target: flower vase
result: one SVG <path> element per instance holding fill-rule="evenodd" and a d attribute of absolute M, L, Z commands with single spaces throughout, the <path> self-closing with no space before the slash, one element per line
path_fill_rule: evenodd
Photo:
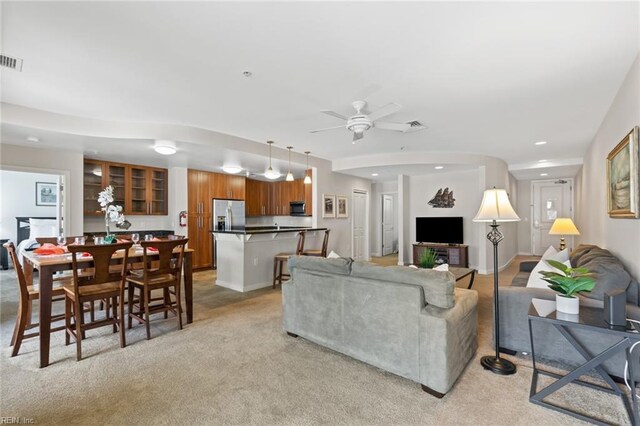
<path fill-rule="evenodd" d="M 579 314 L 579 298 L 575 297 L 567 297 L 556 293 L 556 310 L 563 313 L 570 314 Z"/>
<path fill-rule="evenodd" d="M 108 216 L 105 220 L 106 230 L 106 235 L 104 238 L 104 243 L 107 244 L 111 244 L 116 242 L 116 240 L 115 236 L 110 233 L 109 218 L 108 220 Z"/>

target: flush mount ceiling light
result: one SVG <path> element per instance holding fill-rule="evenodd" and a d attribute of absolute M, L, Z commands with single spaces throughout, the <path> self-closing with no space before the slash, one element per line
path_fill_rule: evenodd
<path fill-rule="evenodd" d="M 223 165 L 222 170 L 227 173 L 231 174 L 235 174 L 239 173 L 243 170 L 242 167 L 235 165 Z"/>
<path fill-rule="evenodd" d="M 306 156 L 306 160 L 307 164 L 305 172 L 304 183 L 305 184 L 311 184 L 312 182 L 311 175 L 310 177 L 309 170 L 309 157 L 310 151 L 307 151 L 305 152 Z"/>
<path fill-rule="evenodd" d="M 435 166 L 434 169 L 439 170 L 441 170 L 445 167 L 441 166 Z"/>
<path fill-rule="evenodd" d="M 286 181 L 294 181 L 294 177 L 291 171 L 291 149 L 294 147 L 288 146 L 287 148 L 289 152 L 288 155 L 288 162 L 289 160 L 288 168 L 288 172 L 286 176 Z"/>
<path fill-rule="evenodd" d="M 168 140 L 156 140 L 154 146 L 154 150 L 158 153 L 164 155 L 171 155 L 176 154 L 177 150 L 175 142 Z"/>
<path fill-rule="evenodd" d="M 277 171 L 274 171 L 272 167 L 271 160 L 271 147 L 274 142 L 272 141 L 267 141 L 267 143 L 269 147 L 269 166 L 263 175 L 267 178 L 272 180 L 277 179 L 282 175 Z"/>
<path fill-rule="evenodd" d="M 548 161 L 545 159 L 541 159 L 543 160 L 538 160 L 539 163 L 542 163 Z"/>
<path fill-rule="evenodd" d="M 535 145 L 539 146 L 547 144 L 547 141 L 537 141 L 539 142 L 535 142 Z"/>

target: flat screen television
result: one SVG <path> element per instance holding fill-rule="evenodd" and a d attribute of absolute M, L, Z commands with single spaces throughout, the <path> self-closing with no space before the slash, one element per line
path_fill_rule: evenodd
<path fill-rule="evenodd" d="M 416 242 L 433 243 L 460 244 L 464 244 L 463 231 L 463 217 L 416 217 Z"/>

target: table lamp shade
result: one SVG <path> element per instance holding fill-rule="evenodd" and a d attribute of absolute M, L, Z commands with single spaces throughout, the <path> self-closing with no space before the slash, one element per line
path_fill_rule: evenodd
<path fill-rule="evenodd" d="M 580 235 L 579 231 L 573 222 L 571 218 L 557 218 L 554 222 L 552 226 L 549 231 L 549 235 Z"/>
<path fill-rule="evenodd" d="M 473 220 L 475 222 L 493 222 L 494 220 L 497 222 L 506 222 L 519 221 L 520 219 L 511 205 L 505 189 L 491 189 L 485 190 L 480 208 Z"/>

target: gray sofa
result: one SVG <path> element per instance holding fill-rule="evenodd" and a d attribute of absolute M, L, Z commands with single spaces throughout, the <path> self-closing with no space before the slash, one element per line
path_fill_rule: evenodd
<path fill-rule="evenodd" d="M 288 266 L 291 272 L 291 279 L 282 285 L 284 329 L 292 336 L 299 336 L 374 366 L 422 384 L 424 390 L 440 398 L 449 391 L 477 349 L 477 307 L 478 297 L 475 291 L 455 288 L 455 279 L 451 273 L 400 267 L 382 267 L 364 262 L 352 262 L 351 258 L 330 259 L 302 256 L 289 257 Z"/>
<path fill-rule="evenodd" d="M 628 318 L 640 320 L 639 293 L 638 283 L 624 268 L 623 264 L 607 250 L 591 245 L 581 245 L 571 253 L 570 259 L 572 267 L 584 267 L 590 270 L 596 280 L 596 286 L 591 293 L 584 293 L 579 296 L 581 306 L 602 307 L 604 294 L 616 289 L 625 289 L 627 296 L 626 314 Z M 550 289 L 527 288 L 526 284 L 531 271 L 537 262 L 521 262 L 519 271 L 509 287 L 501 288 L 499 296 L 500 310 L 500 344 L 502 348 L 518 352 L 531 352 L 527 315 L 532 298 L 555 300 L 555 292 Z M 537 323 L 534 327 L 536 358 L 559 362 L 568 366 L 577 366 L 585 361 L 574 348 L 551 325 Z M 573 335 L 591 352 L 596 354 L 609 347 L 619 340 L 600 333 L 594 333 L 582 330 L 576 330 Z M 624 355 L 620 354 L 604 364 L 606 371 L 618 377 L 623 377 L 625 362 Z M 636 360 L 640 352 L 640 348 L 635 348 Z M 639 365 L 634 368 L 637 373 L 640 369 Z"/>

